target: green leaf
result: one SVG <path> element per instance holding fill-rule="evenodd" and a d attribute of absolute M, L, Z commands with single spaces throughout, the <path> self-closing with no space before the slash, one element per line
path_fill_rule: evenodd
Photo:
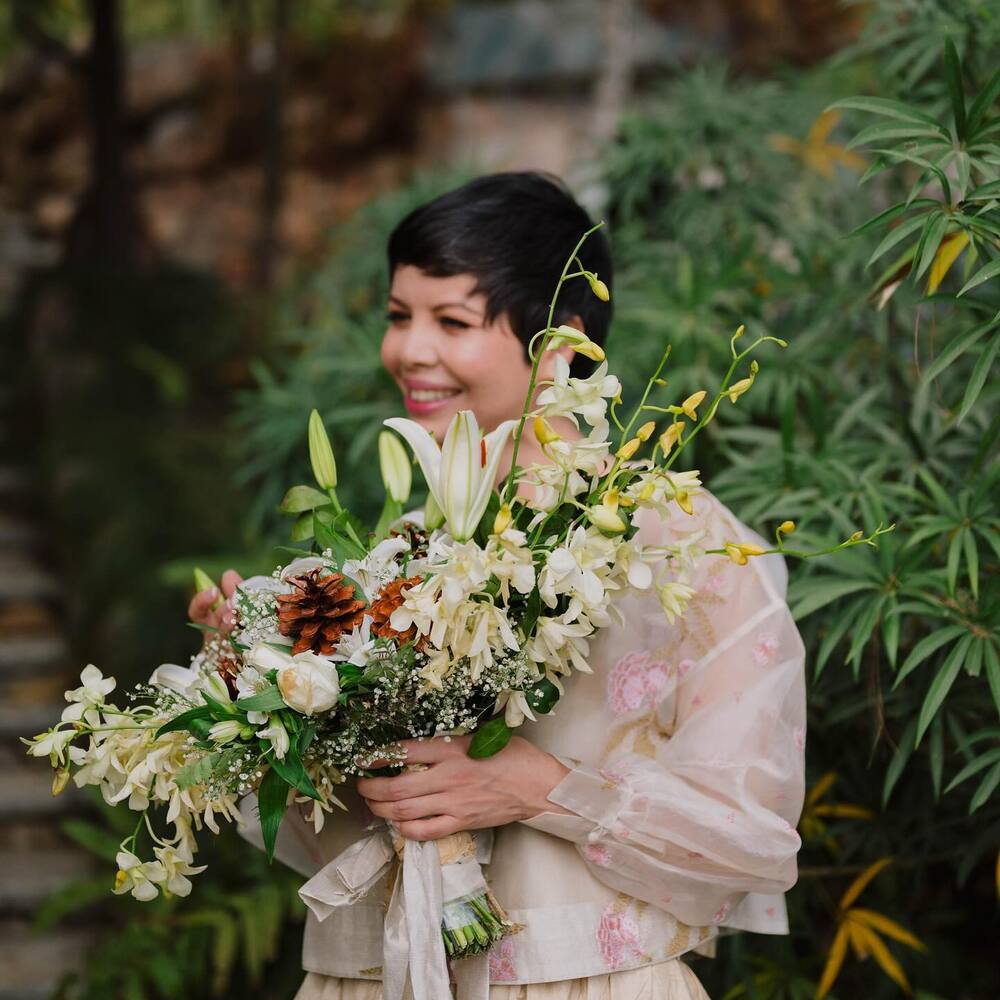
<path fill-rule="evenodd" d="M 909 205 L 902 203 L 897 204 L 879 213 L 847 234 L 848 238 L 852 238 L 867 232 L 891 221 L 903 214 L 909 209 L 924 208 L 940 208 L 940 203 L 932 199 L 923 198 L 916 200 Z"/>
<path fill-rule="evenodd" d="M 958 423 L 962 421 L 975 404 L 985 384 L 997 355 L 1000 350 L 1000 331 L 997 332 L 978 359 L 969 380 L 957 418 Z"/>
<path fill-rule="evenodd" d="M 845 148 L 849 150 L 868 143 L 899 139 L 935 138 L 942 142 L 946 141 L 938 128 L 930 128 L 924 125 L 915 123 L 898 124 L 890 123 L 882 123 L 865 128 L 850 140 Z"/>
<path fill-rule="evenodd" d="M 954 116 L 956 133 L 959 141 L 964 141 L 966 134 L 966 113 L 961 63 L 953 40 L 949 37 L 945 42 L 944 58 L 945 66 L 945 77 Z"/>
<path fill-rule="evenodd" d="M 840 598 L 859 591 L 875 589 L 872 581 L 852 579 L 827 578 L 817 581 L 806 581 L 796 588 L 798 600 L 792 609 L 793 618 L 799 620 Z"/>
<path fill-rule="evenodd" d="M 984 656 L 987 679 L 997 712 L 1000 716 L 1000 657 L 992 640 L 987 640 L 984 647 Z"/>
<path fill-rule="evenodd" d="M 938 649 L 947 643 L 964 635 L 969 636 L 966 626 L 952 625 L 934 631 L 916 644 L 904 662 L 893 684 L 895 690 L 907 675 Z"/>
<path fill-rule="evenodd" d="M 522 627 L 526 635 L 531 635 L 541 611 L 541 599 L 538 587 L 536 585 L 528 596 L 524 617 L 522 620 Z"/>
<path fill-rule="evenodd" d="M 247 711 L 259 711 L 266 712 L 275 711 L 286 707 L 277 685 L 272 685 L 252 696 L 238 699 L 235 703 L 238 708 Z"/>
<path fill-rule="evenodd" d="M 285 495 L 279 507 L 280 511 L 284 513 L 300 513 L 332 505 L 330 496 L 307 485 L 299 485 L 290 488 Z"/>
<path fill-rule="evenodd" d="M 973 101 L 968 111 L 968 133 L 970 140 L 974 140 L 987 113 L 992 109 L 1000 95 L 1000 69 L 998 69 L 983 88 Z"/>
<path fill-rule="evenodd" d="M 938 376 L 960 356 L 972 347 L 1000 321 L 1000 312 L 992 319 L 953 338 L 931 365 L 927 369 L 924 375 L 924 382 L 928 383 Z"/>
<path fill-rule="evenodd" d="M 946 793 L 951 791 L 955 787 L 996 762 L 1000 762 L 1000 747 L 996 747 L 978 756 L 958 772 L 945 789 Z"/>
<path fill-rule="evenodd" d="M 182 790 L 205 783 L 210 777 L 222 758 L 227 755 L 217 752 L 204 755 L 188 762 L 176 773 L 175 782 L 178 788 Z"/>
<path fill-rule="evenodd" d="M 46 897 L 34 914 L 34 930 L 42 932 L 51 930 L 67 916 L 87 907 L 106 900 L 111 886 L 111 880 L 106 873 L 96 877 L 76 880 Z"/>
<path fill-rule="evenodd" d="M 258 808 L 262 834 L 266 855 L 269 862 L 273 859 L 275 845 L 279 828 L 286 808 L 289 788 L 289 783 L 272 767 L 265 774 L 257 791 Z"/>
<path fill-rule="evenodd" d="M 994 260 L 979 270 L 960 290 L 956 295 L 960 297 L 970 290 L 991 279 L 1000 275 L 1000 258 Z"/>
<path fill-rule="evenodd" d="M 890 231 L 881 241 L 871 255 L 866 263 L 866 267 L 870 266 L 891 249 L 918 229 L 923 227 L 930 213 L 922 213 L 916 217 L 908 220 Z"/>
<path fill-rule="evenodd" d="M 344 509 L 334 517 L 323 511 L 317 513 L 314 518 L 315 541 L 320 550 L 331 549 L 333 558 L 336 563 L 341 564 L 347 560 L 360 558 L 365 555 L 365 551 L 345 533 L 341 530 L 348 522 L 348 512 Z"/>
<path fill-rule="evenodd" d="M 919 262 L 914 276 L 917 280 L 928 270 L 933 260 L 950 224 L 950 220 L 947 215 L 942 213 L 935 218 L 928 224 L 921 241 L 921 247 L 919 251 Z"/>
<path fill-rule="evenodd" d="M 919 122 L 941 129 L 940 124 L 930 115 L 902 102 L 876 97 L 857 96 L 840 100 L 831 105 L 829 109 L 838 109 L 859 110 L 903 121 Z"/>
<path fill-rule="evenodd" d="M 312 538 L 314 533 L 313 526 L 314 516 L 312 511 L 305 511 L 296 518 L 290 533 L 290 540 L 293 542 L 299 542 L 306 541 Z"/>
<path fill-rule="evenodd" d="M 159 728 L 156 733 L 156 739 L 167 733 L 186 730 L 192 732 L 197 738 L 204 738 L 203 734 L 207 733 L 207 726 L 199 726 L 192 728 L 193 724 L 200 722 L 209 722 L 213 717 L 211 705 L 202 705 L 186 711 L 177 716 Z"/>
<path fill-rule="evenodd" d="M 932 681 L 921 708 L 918 720 L 916 740 L 918 744 L 949 692 L 962 667 L 965 652 L 973 638 L 970 634 L 957 643 Z"/>
<path fill-rule="evenodd" d="M 916 720 L 911 719 L 902 736 L 887 769 L 883 785 L 882 798 L 883 809 L 886 806 L 896 783 L 901 775 L 915 748 Z"/>
<path fill-rule="evenodd" d="M 930 727 L 929 758 L 933 792 L 935 802 L 940 798 L 944 758 L 943 726 L 940 714 L 934 720 Z"/>
<path fill-rule="evenodd" d="M 120 847 L 120 839 L 104 829 L 89 821 L 81 819 L 67 819 L 60 824 L 61 830 L 70 838 L 98 857 L 114 863 Z"/>
<path fill-rule="evenodd" d="M 305 770 L 301 759 L 296 752 L 290 748 L 286 753 L 283 759 L 278 759 L 269 748 L 265 754 L 272 769 L 278 773 L 285 782 L 311 798 L 319 799 L 320 797 L 311 780 Z"/>
<path fill-rule="evenodd" d="M 547 678 L 543 677 L 535 683 L 525 692 L 527 700 L 532 710 L 541 714 L 548 714 L 559 700 L 560 694 L 559 689 Z"/>
<path fill-rule="evenodd" d="M 508 743 L 513 732 L 507 725 L 503 716 L 498 716 L 491 719 L 477 729 L 470 743 L 468 751 L 469 756 L 476 759 L 483 759 L 492 756 L 504 748 Z"/>
<path fill-rule="evenodd" d="M 979 787 L 969 803 L 969 814 L 973 813 L 989 800 L 1000 782 L 1000 763 L 996 763 L 983 779 Z"/>

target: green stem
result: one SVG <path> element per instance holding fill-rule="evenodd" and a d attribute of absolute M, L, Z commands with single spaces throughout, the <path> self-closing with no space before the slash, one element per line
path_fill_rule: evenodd
<path fill-rule="evenodd" d="M 563 284 L 568 278 L 569 268 L 586 239 L 605 224 L 601 222 L 584 233 L 576 245 L 564 266 L 550 303 L 542 345 L 534 359 L 521 417 L 515 432 L 510 471 L 502 493 L 502 499 L 509 501 L 513 497 L 514 479 L 519 448 L 528 414 L 532 407 L 538 370 L 542 356 L 551 337 L 552 323 L 558 296 Z"/>

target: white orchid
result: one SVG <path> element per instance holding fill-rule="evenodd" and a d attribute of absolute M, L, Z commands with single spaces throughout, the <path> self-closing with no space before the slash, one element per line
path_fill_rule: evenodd
<path fill-rule="evenodd" d="M 355 582 L 361 587 L 367 601 L 371 603 L 384 585 L 399 576 L 398 556 L 409 549 L 409 542 L 404 537 L 389 537 L 380 542 L 361 559 L 349 559 L 344 561 L 342 568 L 343 575 Z"/>
<path fill-rule="evenodd" d="M 154 847 L 154 854 L 164 870 L 165 876 L 163 882 L 165 890 L 176 896 L 185 897 L 190 894 L 192 886 L 187 876 L 203 872 L 207 866 L 191 866 L 193 857 L 189 849 L 183 845 L 177 847 L 170 845 L 166 845 L 159 847 Z"/>
<path fill-rule="evenodd" d="M 141 901 L 153 900 L 158 894 L 157 884 L 165 881 L 168 876 L 161 861 L 143 862 L 132 852 L 120 850 L 116 857 L 118 868 L 112 892 L 119 895 L 130 892 L 133 897 Z"/>
<path fill-rule="evenodd" d="M 66 747 L 76 735 L 76 731 L 72 728 L 66 729 L 53 728 L 35 737 L 31 740 L 21 740 L 30 747 L 27 752 L 30 756 L 41 757 L 49 757 L 54 766 L 56 762 L 63 764 Z"/>
<path fill-rule="evenodd" d="M 537 398 L 538 404 L 542 407 L 541 414 L 547 417 L 560 416 L 568 417 L 578 426 L 576 415 L 582 416 L 595 430 L 607 432 L 608 424 L 606 416 L 608 399 L 618 396 L 622 388 L 616 376 L 607 374 L 608 366 L 606 361 L 602 361 L 588 378 L 578 378 L 570 376 L 570 364 L 560 355 L 556 355 L 554 377 L 551 383 Z"/>
<path fill-rule="evenodd" d="M 290 739 L 287 731 L 279 718 L 271 717 L 267 726 L 257 730 L 258 738 L 269 741 L 277 759 L 282 760 L 290 748 Z"/>
<path fill-rule="evenodd" d="M 264 675 L 254 666 L 248 664 L 243 666 L 237 674 L 235 680 L 238 698 L 250 698 L 269 688 L 270 683 Z M 254 710 L 247 710 L 247 721 L 254 725 L 260 725 L 266 723 L 268 718 L 268 713 Z"/>
<path fill-rule="evenodd" d="M 92 664 L 88 664 L 83 670 L 80 677 L 82 683 L 80 687 L 66 692 L 65 697 L 69 704 L 62 714 L 62 721 L 79 721 L 87 709 L 104 703 L 104 698 L 117 686 L 114 678 L 104 678 L 100 670 Z"/>
<path fill-rule="evenodd" d="M 403 418 L 389 418 L 383 422 L 407 440 L 419 462 L 431 494 L 444 515 L 450 532 L 458 541 L 465 541 L 472 537 L 486 509 L 494 486 L 498 465 L 508 438 L 517 421 L 508 419 L 483 437 L 473 411 L 461 410 L 453 417 L 440 448 L 431 434 L 417 422 Z"/>
<path fill-rule="evenodd" d="M 338 662 L 343 661 L 362 668 L 367 665 L 376 646 L 377 638 L 371 636 L 371 629 L 372 619 L 370 615 L 364 615 L 360 626 L 354 626 L 351 632 L 346 632 L 341 635 L 332 654 L 331 659 Z"/>

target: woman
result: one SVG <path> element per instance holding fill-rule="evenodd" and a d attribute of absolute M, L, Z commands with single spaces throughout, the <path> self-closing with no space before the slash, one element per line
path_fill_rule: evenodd
<path fill-rule="evenodd" d="M 621 603 L 627 627 L 608 626 L 591 643 L 592 674 L 575 675 L 552 717 L 524 725 L 503 751 L 484 761 L 466 756 L 467 739 L 405 742 L 409 762 L 429 765 L 422 771 L 358 780 L 355 793 L 373 815 L 393 821 L 406 839 L 432 840 L 461 829 L 496 829 L 487 878 L 519 929 L 490 954 L 490 997 L 497 1000 L 702 999 L 705 993 L 680 956 L 692 950 L 710 951 L 720 928 L 787 933 L 783 894 L 796 880 L 797 822 L 803 794 L 804 697 L 802 644 L 784 601 L 784 567 L 769 556 L 740 568 L 717 556 L 701 560 L 695 595 L 684 617 L 668 626 L 654 590 L 629 596 Z M 482 177 L 417 209 L 399 224 L 389 240 L 390 298 L 381 359 L 401 389 L 408 414 L 440 438 L 456 411 L 471 408 L 485 430 L 520 413 L 530 373 L 525 344 L 545 323 L 548 302 L 568 252 L 592 222 L 558 181 L 532 172 Z M 296 1000 L 376 1000 L 380 995 L 383 890 L 320 922 L 308 917 L 303 954 L 306 977 Z M 755 537 L 714 498 L 702 492 L 692 514 L 641 512 L 643 541 L 690 539 L 707 548 Z M 279 838 L 279 856 L 309 875 L 364 834 L 363 804 L 349 795 L 350 813 L 334 818 L 318 837 L 291 811 Z M 612 308 L 576 279 L 561 292 L 555 322 L 574 325 L 599 344 L 605 339 Z M 598 232 L 584 244 L 581 262 L 609 285 L 612 271 L 606 239 Z M 218 592 L 205 592 L 191 602 L 192 619 L 227 626 L 228 610 L 209 611 Z M 539 443 L 527 434 L 517 464 L 547 463 Z M 544 357 L 541 379 L 553 377 L 556 351 Z M 222 580 L 228 596 L 240 579 L 231 570 Z M 558 431 L 568 437 L 579 433 L 566 423 Z"/>

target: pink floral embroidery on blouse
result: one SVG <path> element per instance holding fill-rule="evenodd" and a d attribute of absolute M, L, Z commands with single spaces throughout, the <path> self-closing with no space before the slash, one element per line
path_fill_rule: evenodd
<path fill-rule="evenodd" d="M 489 953 L 489 979 L 494 982 L 509 982 L 516 981 L 518 977 L 513 959 L 514 955 L 514 943 L 511 937 L 504 937 Z"/>
<path fill-rule="evenodd" d="M 607 692 L 609 705 L 616 714 L 622 715 L 656 703 L 662 696 L 666 688 L 669 676 L 668 666 L 660 661 L 652 660 L 649 651 L 635 651 L 627 654 L 618 661 L 609 675 Z"/>
<path fill-rule="evenodd" d="M 639 927 L 634 917 L 627 912 L 623 913 L 618 912 L 621 904 L 616 901 L 608 904 L 603 913 L 597 929 L 597 938 L 603 961 L 611 969 L 619 968 L 630 956 L 640 957 L 642 953 L 639 935 Z"/>
<path fill-rule="evenodd" d="M 712 917 L 712 922 L 719 925 L 726 917 L 728 915 L 731 908 L 731 904 L 730 902 L 723 903 Z"/>
<path fill-rule="evenodd" d="M 772 662 L 779 647 L 779 641 L 773 632 L 763 632 L 758 636 L 752 652 L 755 663 L 759 666 L 764 666 Z"/>
<path fill-rule="evenodd" d="M 611 862 L 610 853 L 605 845 L 597 843 L 585 845 L 581 850 L 585 858 L 592 863 L 600 867 L 608 867 Z"/>

